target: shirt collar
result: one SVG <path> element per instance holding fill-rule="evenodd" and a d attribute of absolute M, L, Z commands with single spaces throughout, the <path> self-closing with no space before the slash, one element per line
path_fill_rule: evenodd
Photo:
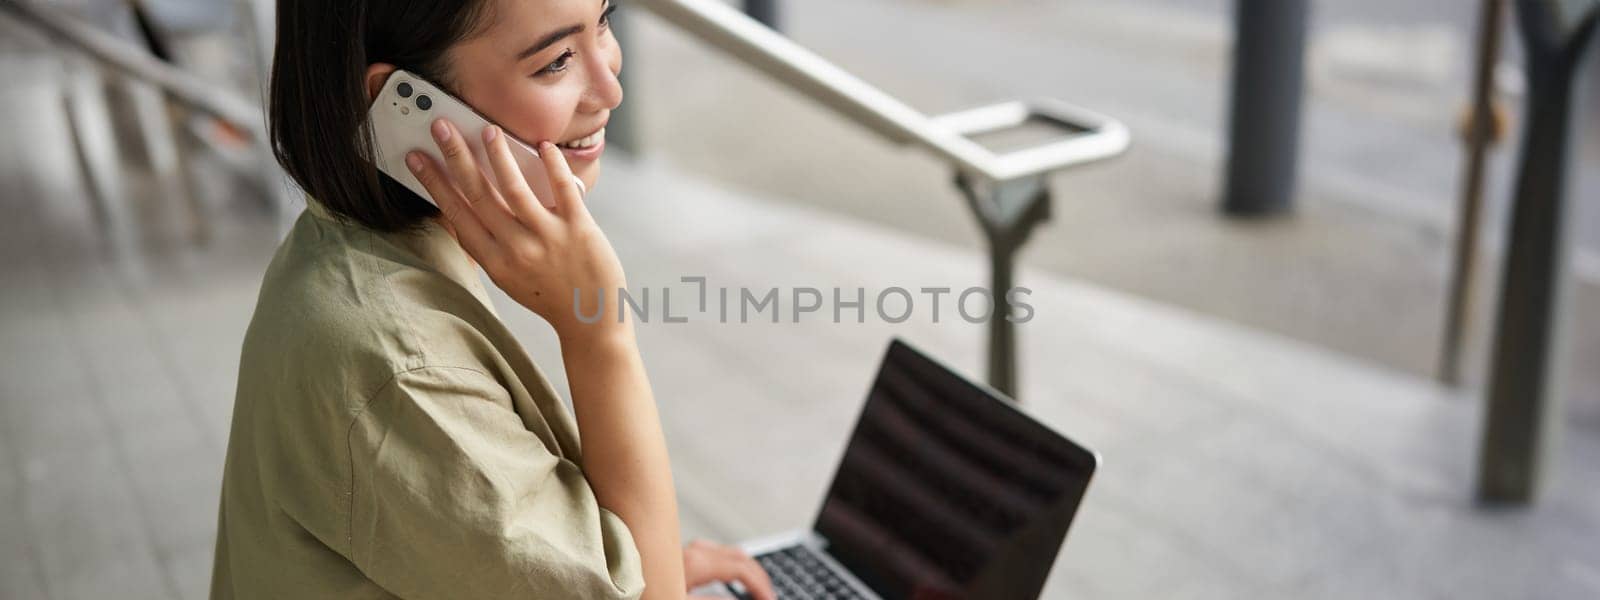
<path fill-rule="evenodd" d="M 465 289 L 498 316 L 488 293 L 482 282 L 478 266 L 443 225 L 433 218 L 424 220 L 419 228 L 390 232 L 369 231 L 419 259 L 437 272 Z M 319 218 L 352 227 L 361 227 L 338 217 L 319 201 L 307 195 L 307 210 Z"/>

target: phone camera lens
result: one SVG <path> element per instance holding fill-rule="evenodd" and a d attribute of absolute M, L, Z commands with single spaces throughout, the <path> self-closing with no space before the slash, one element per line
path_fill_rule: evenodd
<path fill-rule="evenodd" d="M 412 96 L 413 92 L 412 86 L 408 83 L 401 82 L 396 88 L 398 95 L 403 98 L 408 98 Z"/>
<path fill-rule="evenodd" d="M 416 104 L 419 109 L 425 111 L 430 109 L 432 105 L 432 102 L 430 97 L 426 95 L 419 95 L 416 100 Z"/>

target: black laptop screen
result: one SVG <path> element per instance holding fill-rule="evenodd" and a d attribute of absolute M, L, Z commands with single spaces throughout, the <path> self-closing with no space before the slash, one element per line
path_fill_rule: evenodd
<path fill-rule="evenodd" d="M 1097 462 L 1094 455 L 1014 409 L 1009 404 L 896 340 L 890 347 L 814 527 L 830 543 L 827 551 L 886 599 L 1035 598 L 1042 587 Z"/>

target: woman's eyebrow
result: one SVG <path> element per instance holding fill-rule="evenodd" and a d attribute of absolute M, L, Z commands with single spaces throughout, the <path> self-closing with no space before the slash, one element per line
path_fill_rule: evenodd
<path fill-rule="evenodd" d="M 579 24 L 566 27 L 555 31 L 544 36 L 540 40 L 524 49 L 516 55 L 516 60 L 521 61 L 540 52 L 567 37 L 584 31 L 587 26 Z"/>

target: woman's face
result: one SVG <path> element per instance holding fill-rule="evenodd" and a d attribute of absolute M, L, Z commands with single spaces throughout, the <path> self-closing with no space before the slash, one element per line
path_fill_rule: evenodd
<path fill-rule="evenodd" d="M 612 110 L 622 102 L 623 92 L 618 79 L 622 63 L 621 50 L 609 26 L 610 0 L 484 0 L 492 4 L 482 33 L 453 47 L 447 56 L 452 86 L 464 101 L 517 138 L 533 145 L 548 140 L 560 146 L 574 172 L 592 190 L 599 173 L 599 159 L 605 148 L 604 129 Z"/>

